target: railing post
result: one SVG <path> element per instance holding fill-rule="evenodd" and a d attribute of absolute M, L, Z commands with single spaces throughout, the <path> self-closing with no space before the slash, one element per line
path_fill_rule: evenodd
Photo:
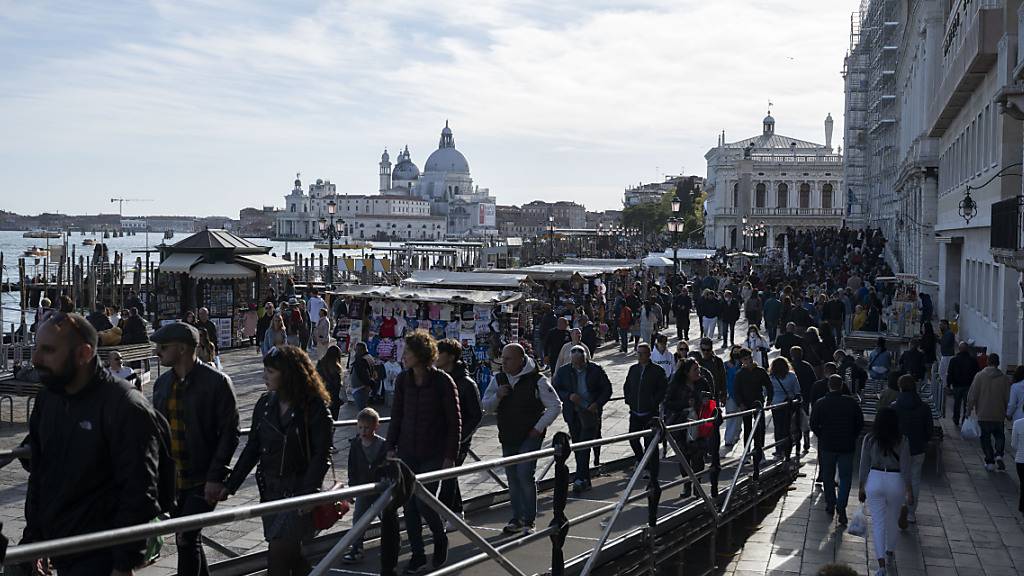
<path fill-rule="evenodd" d="M 569 456 L 572 452 L 570 437 L 565 432 L 557 432 L 551 442 L 555 450 L 555 471 L 552 519 L 548 525 L 554 529 L 550 536 L 552 546 L 551 559 L 551 576 L 562 576 L 564 572 L 564 555 L 563 548 L 568 533 L 569 525 L 565 510 L 568 495 L 569 483 L 569 472 L 566 463 Z"/>
<path fill-rule="evenodd" d="M 652 439 L 652 444 L 654 448 L 652 455 L 648 462 L 647 470 L 649 474 L 647 494 L 648 506 L 648 525 L 652 527 L 657 526 L 658 510 L 662 491 L 659 480 L 660 468 L 660 452 L 657 441 L 659 435 L 667 436 L 662 418 L 656 418 L 652 420 L 651 429 L 655 433 Z"/>
<path fill-rule="evenodd" d="M 713 449 L 710 451 L 711 455 L 711 459 L 709 476 L 711 491 L 711 497 L 717 499 L 719 495 L 718 485 L 721 468 L 721 434 L 720 429 L 724 419 L 721 407 L 717 407 L 715 411 L 714 416 L 715 420 L 712 435 Z"/>

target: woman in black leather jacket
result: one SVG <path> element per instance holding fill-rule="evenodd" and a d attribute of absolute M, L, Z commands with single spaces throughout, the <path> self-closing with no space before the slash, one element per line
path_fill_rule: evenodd
<path fill-rule="evenodd" d="M 663 404 L 664 422 L 668 425 L 679 424 L 696 418 L 701 397 L 701 393 L 708 394 L 712 388 L 706 372 L 694 358 L 686 358 L 681 361 L 669 384 Z M 671 433 L 690 464 L 694 467 L 695 459 L 692 453 L 697 447 L 691 446 L 690 429 L 686 429 Z M 685 482 L 682 496 L 687 497 L 691 494 L 692 487 L 690 482 Z M 680 464 L 680 475 L 686 475 L 683 468 Z"/>
<path fill-rule="evenodd" d="M 264 359 L 264 376 L 268 391 L 258 401 L 255 407 L 247 443 L 226 483 L 222 498 L 236 491 L 254 467 L 261 503 L 320 491 L 325 474 L 331 465 L 330 452 L 333 430 L 328 404 L 329 396 L 321 379 L 305 352 L 295 346 L 282 346 L 271 351 Z M 263 516 L 264 534 L 269 543 L 267 575 L 289 576 L 307 574 L 312 569 L 300 550 L 302 542 L 314 534 L 309 511 L 290 511 Z"/>

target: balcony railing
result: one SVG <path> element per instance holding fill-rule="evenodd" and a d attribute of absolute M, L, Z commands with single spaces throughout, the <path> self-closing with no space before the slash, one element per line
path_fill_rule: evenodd
<path fill-rule="evenodd" d="M 990 245 L 991 249 L 1018 250 L 1023 250 L 1021 230 L 1024 223 L 1024 196 L 1019 196 L 994 203 L 991 207 L 991 224 Z"/>
<path fill-rule="evenodd" d="M 755 207 L 750 209 L 749 216 L 775 216 L 780 217 L 803 216 L 834 217 L 842 217 L 844 214 L 844 208 L 797 208 L 775 207 Z M 737 207 L 722 207 L 717 210 L 716 214 L 721 215 L 738 215 Z"/>

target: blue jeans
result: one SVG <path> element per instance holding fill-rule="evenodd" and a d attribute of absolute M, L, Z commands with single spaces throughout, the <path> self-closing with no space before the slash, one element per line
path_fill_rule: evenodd
<path fill-rule="evenodd" d="M 726 427 L 725 442 L 730 445 L 735 444 L 738 440 L 740 432 L 741 420 L 740 418 L 733 418 L 726 421 Z M 726 414 L 736 413 L 741 411 L 737 402 L 732 397 L 728 397 L 726 404 Z"/>
<path fill-rule="evenodd" d="M 989 421 L 979 421 L 979 426 L 981 431 L 980 442 L 984 455 L 986 464 L 993 464 L 996 458 L 1003 458 L 1005 447 L 1005 434 L 1003 422 Z M 993 438 L 994 440 L 994 450 L 993 447 Z"/>
<path fill-rule="evenodd" d="M 825 502 L 828 507 L 844 511 L 848 503 L 852 482 L 854 452 L 841 453 L 819 450 L 819 463 L 824 485 Z M 837 469 L 839 474 L 838 499 L 836 492 L 836 482 L 835 478 Z"/>
<path fill-rule="evenodd" d="M 537 513 L 537 489 L 535 477 L 536 461 L 529 461 L 505 467 L 508 486 L 510 502 L 514 518 L 523 524 L 535 524 Z M 520 446 L 502 445 L 502 456 L 506 457 L 539 450 L 542 444 L 543 437 L 533 438 L 528 437 Z"/>
<path fill-rule="evenodd" d="M 629 337 L 629 328 L 619 328 L 620 351 L 624 353 L 628 351 Z"/>
<path fill-rule="evenodd" d="M 599 437 L 600 431 L 601 410 L 592 415 L 588 414 L 582 416 L 575 408 L 568 423 L 570 436 L 573 442 L 581 442 L 593 440 Z M 592 450 L 581 450 L 575 452 L 576 470 L 575 480 L 591 480 L 590 459 Z"/>

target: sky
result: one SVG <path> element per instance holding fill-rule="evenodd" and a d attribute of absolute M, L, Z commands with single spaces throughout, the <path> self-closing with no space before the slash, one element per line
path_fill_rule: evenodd
<path fill-rule="evenodd" d="M 385 147 L 393 157 L 407 144 L 421 170 L 448 120 L 458 149 L 468 158 L 475 185 L 489 189 L 500 204 L 522 204 L 536 199 L 577 201 L 592 210 L 621 208 L 623 188 L 676 173 L 706 175 L 705 155 L 723 129 L 729 142 L 758 134 L 770 100 L 778 134 L 823 143 L 825 115 L 831 113 L 836 121 L 834 145 L 841 145 L 843 100 L 842 65 L 849 43 L 850 16 L 860 0 L 642 0 L 637 2 L 536 0 L 387 0 L 254 2 L 247 0 L 70 1 L 0 0 L 0 209 L 30 214 L 48 211 L 82 214 L 117 211 L 110 197 L 148 200 L 124 203 L 124 214 L 237 215 L 244 206 L 281 205 L 299 171 L 305 184 L 319 178 L 333 181 L 341 194 L 374 194 L 378 188 L 378 162 Z"/>

